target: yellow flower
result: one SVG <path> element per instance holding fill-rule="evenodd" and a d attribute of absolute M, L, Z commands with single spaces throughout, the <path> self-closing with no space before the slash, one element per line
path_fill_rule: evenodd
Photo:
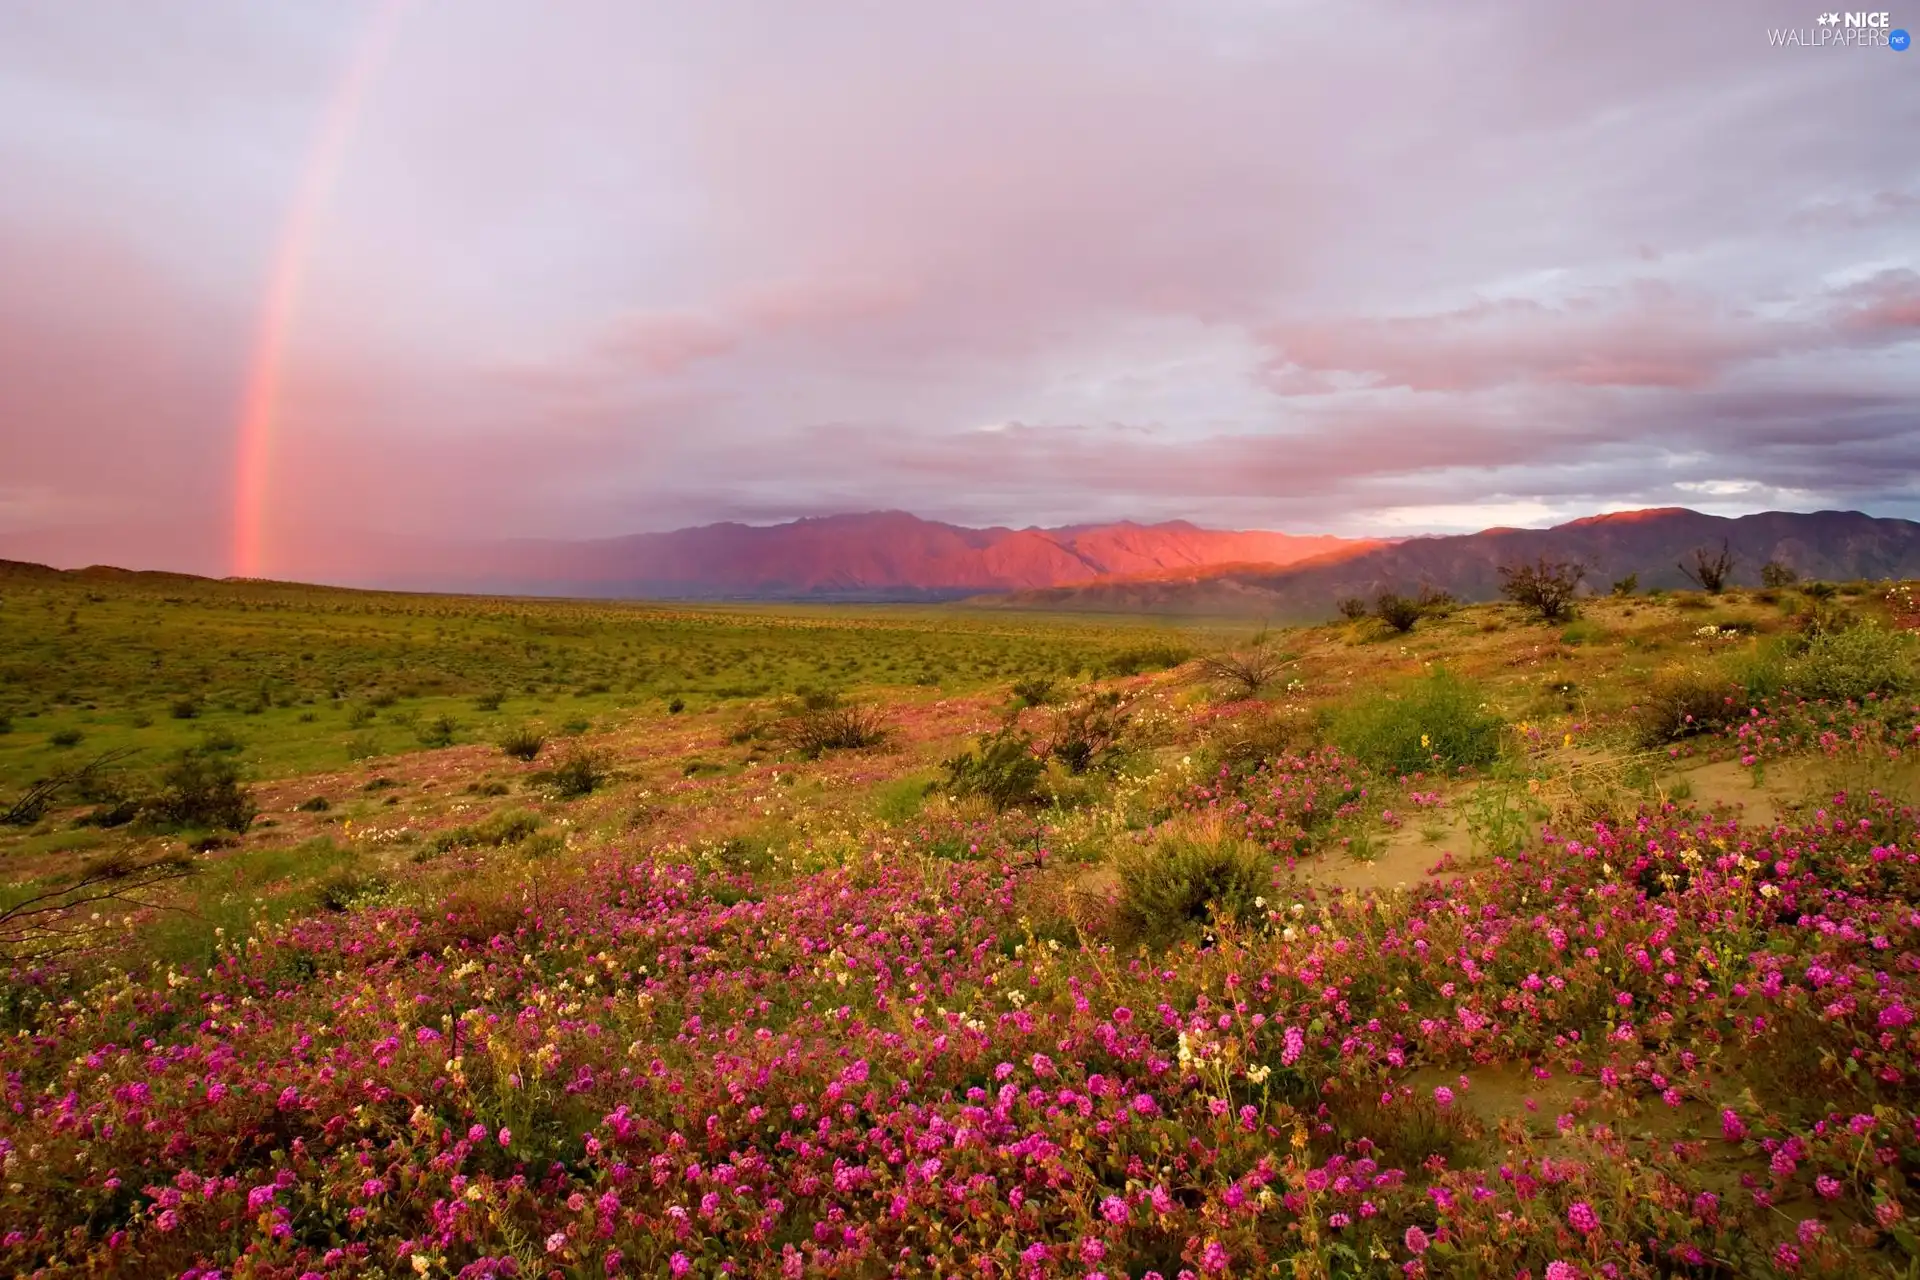
<path fill-rule="evenodd" d="M 1428 734 L 1423 733 L 1420 738 L 1420 742 L 1423 749 L 1430 749 L 1430 739 Z"/>
<path fill-rule="evenodd" d="M 1571 747 L 1573 744 L 1573 735 L 1569 732 L 1564 735 L 1563 740 L 1563 747 Z"/>

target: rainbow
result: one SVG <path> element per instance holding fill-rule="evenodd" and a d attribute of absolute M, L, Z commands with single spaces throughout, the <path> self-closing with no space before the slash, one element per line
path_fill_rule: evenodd
<path fill-rule="evenodd" d="M 274 254 L 247 367 L 237 430 L 231 563 L 234 576 L 255 578 L 263 574 L 265 505 L 271 476 L 272 449 L 288 342 L 313 235 L 343 157 L 367 86 L 390 46 L 402 11 L 411 0 L 376 0 L 339 85 L 329 101 L 309 152 Z"/>

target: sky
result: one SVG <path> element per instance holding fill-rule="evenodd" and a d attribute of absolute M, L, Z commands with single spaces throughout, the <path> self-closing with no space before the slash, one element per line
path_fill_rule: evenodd
<path fill-rule="evenodd" d="M 1123 518 L 1350 534 L 1455 531 L 1667 504 L 1720 512 L 1833 507 L 1920 518 L 1920 51 L 1774 44 L 1820 16 L 1798 0 L 1366 0 L 969 0 L 968 4 L 602 0 L 342 0 L 298 5 L 239 0 L 11 0 L 0 21 L 0 549 L 204 571 L 270 571 L 319 541 L 360 534 L 452 541 L 582 537 L 887 508 L 965 524 L 1046 525 Z"/>

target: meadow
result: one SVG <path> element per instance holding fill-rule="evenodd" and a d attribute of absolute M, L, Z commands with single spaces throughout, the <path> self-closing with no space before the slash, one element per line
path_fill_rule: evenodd
<path fill-rule="evenodd" d="M 1564 617 L 1520 604 L 1376 601 L 1334 624 L 1281 630 L 914 608 L 695 607 L 385 595 L 268 584 L 17 572 L 0 579 L 0 1064 L 0 1262 L 18 1275 L 405 1276 L 1602 1277 L 1919 1275 L 1920 743 L 1911 587 L 1877 582 L 1581 599 Z"/>

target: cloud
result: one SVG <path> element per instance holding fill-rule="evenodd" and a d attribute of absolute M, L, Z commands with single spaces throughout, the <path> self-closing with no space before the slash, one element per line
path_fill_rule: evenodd
<path fill-rule="evenodd" d="M 1805 18 L 1733 0 L 1553 8 L 1496 0 L 1352 7 L 1232 1 L 1180 11 L 1147 0 L 946 6 L 704 4 L 692 9 L 590 3 L 532 11 L 513 0 L 408 8 L 320 208 L 290 337 L 269 508 L 290 539 L 328 522 L 449 537 L 602 535 L 695 522 L 898 506 L 962 522 L 1051 523 L 1123 516 L 1364 530 L 1651 501 L 1840 502 L 1920 514 L 1919 372 L 1911 167 L 1885 139 L 1920 132 L 1900 58 L 1802 57 L 1766 47 L 1765 28 Z M 238 397 L 289 200 L 375 0 L 290 12 L 222 0 L 166 23 L 126 0 L 13 7 L 0 18 L 0 350 L 0 464 L 13 520 L 226 519 Z"/>
<path fill-rule="evenodd" d="M 1555 304 L 1522 297 L 1485 301 L 1442 313 L 1407 317 L 1339 319 L 1279 326 L 1267 332 L 1275 351 L 1274 386 L 1285 394 L 1312 393 L 1338 389 L 1338 374 L 1352 375 L 1363 384 L 1443 392 L 1472 391 L 1518 383 L 1559 384 L 1575 387 L 1648 387 L 1691 390 L 1714 383 L 1731 366 L 1781 351 L 1797 339 L 1797 326 L 1727 312 L 1704 298 L 1688 297 L 1655 281 L 1640 281 L 1626 287 L 1588 293 Z"/>

